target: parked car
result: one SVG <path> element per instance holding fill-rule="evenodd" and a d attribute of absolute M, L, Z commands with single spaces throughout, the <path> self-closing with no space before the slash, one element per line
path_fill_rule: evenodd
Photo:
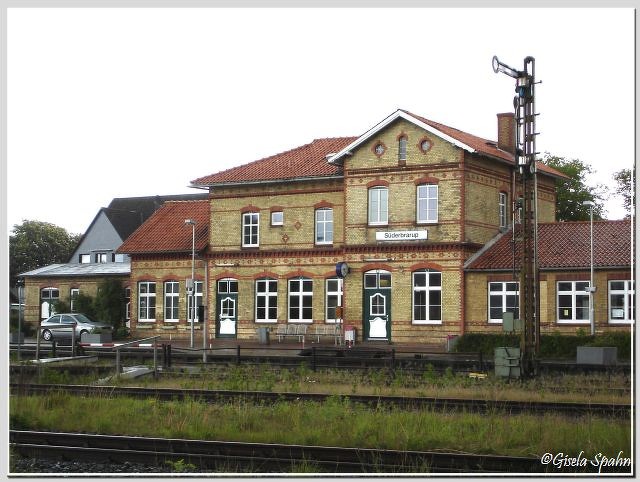
<path fill-rule="evenodd" d="M 41 322 L 42 332 L 42 339 L 49 341 L 54 338 L 71 338 L 71 327 L 60 327 L 60 325 L 75 323 L 75 331 L 78 341 L 83 333 L 89 333 L 96 329 L 112 331 L 113 327 L 109 323 L 96 321 L 92 320 L 84 314 L 80 313 L 66 313 L 62 314 L 55 314 Z"/>

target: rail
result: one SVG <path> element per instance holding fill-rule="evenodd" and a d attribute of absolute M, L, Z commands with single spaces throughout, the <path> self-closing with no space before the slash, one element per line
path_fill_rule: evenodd
<path fill-rule="evenodd" d="M 258 473 L 297 472 L 301 464 L 310 465 L 316 472 L 333 473 L 452 473 L 465 472 L 532 473 L 547 472 L 550 467 L 541 464 L 539 457 L 525 457 L 428 451 L 294 445 L 271 443 L 213 441 L 151 437 L 135 437 L 120 435 L 107 435 L 10 430 L 9 439 L 11 450 L 23 456 L 102 461 L 114 463 L 129 461 L 143 462 L 152 465 L 181 460 L 193 464 L 201 471 L 229 471 L 230 462 L 240 468 L 252 467 Z M 629 467 L 617 467 L 615 472 L 629 472 Z"/>
<path fill-rule="evenodd" d="M 156 340 L 162 337 L 158 335 L 154 336 L 136 340 L 129 342 L 120 344 L 112 348 L 116 353 L 116 372 L 115 376 L 119 378 L 121 371 L 121 362 L 120 349 L 133 345 L 139 345 L 139 343 L 149 340 L 153 340 L 153 369 L 154 377 L 158 376 L 157 375 L 157 344 Z"/>
<path fill-rule="evenodd" d="M 461 398 L 397 396 L 344 394 L 340 395 L 298 392 L 255 391 L 131 387 L 84 385 L 36 384 L 10 383 L 10 392 L 15 395 L 37 395 L 60 391 L 81 397 L 106 395 L 139 398 L 150 398 L 158 400 L 201 400 L 208 403 L 225 402 L 240 400 L 261 404 L 285 401 L 297 403 L 303 401 L 322 403 L 335 396 L 352 403 L 370 407 L 374 409 L 380 406 L 391 406 L 401 409 L 418 409 L 449 412 L 454 411 L 477 413 L 497 413 L 514 414 L 525 413 L 541 415 L 553 414 L 571 417 L 597 416 L 615 419 L 628 419 L 631 414 L 632 405 L 619 403 L 534 401 L 501 399 L 473 399 Z"/>

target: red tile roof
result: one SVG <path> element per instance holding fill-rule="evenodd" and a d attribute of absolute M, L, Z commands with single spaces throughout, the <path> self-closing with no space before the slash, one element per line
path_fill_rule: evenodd
<path fill-rule="evenodd" d="M 498 148 L 496 141 L 488 140 L 430 120 L 407 111 L 403 111 L 426 124 L 467 145 L 482 154 L 501 159 L 513 164 L 515 163 L 514 155 L 510 153 Z M 541 162 L 536 163 L 538 170 L 556 177 L 566 178 L 566 175 L 548 166 Z"/>
<path fill-rule="evenodd" d="M 329 164 L 325 155 L 337 152 L 355 140 L 355 137 L 341 137 L 339 138 L 331 138 L 317 139 L 310 143 L 287 151 L 207 176 L 202 177 L 192 181 L 192 185 L 211 185 L 221 183 L 227 183 L 257 181 L 269 181 L 340 175 L 342 172 L 341 167 Z"/>
<path fill-rule="evenodd" d="M 208 200 L 199 200 L 197 201 L 172 201 L 166 202 L 121 245 L 117 252 L 131 254 L 170 253 L 191 253 L 192 247 L 192 230 L 191 225 L 185 225 L 185 219 L 192 219 L 196 221 L 195 232 L 195 251 L 202 251 L 207 247 L 209 239 L 210 208 Z"/>
<path fill-rule="evenodd" d="M 191 181 L 193 186 L 208 186 L 227 183 L 273 181 L 315 177 L 322 177 L 342 174 L 341 166 L 335 163 L 329 164 L 326 155 L 338 153 L 361 137 L 341 137 L 317 139 L 308 144 L 271 156 Z M 487 140 L 400 109 L 396 113 L 402 112 L 456 140 L 468 146 L 478 153 L 489 156 L 514 164 L 515 160 L 513 155 L 498 148 L 495 141 Z M 540 171 L 556 177 L 567 178 L 564 174 L 539 162 L 537 166 Z"/>
<path fill-rule="evenodd" d="M 590 269 L 590 222 L 569 222 L 543 223 L 538 226 L 538 262 L 540 270 L 566 269 Z M 631 236 L 629 219 L 617 221 L 594 221 L 594 268 L 630 267 Z M 468 260 L 465 268 L 471 270 L 509 270 L 513 268 L 513 256 L 512 233 L 509 231 L 498 236 L 476 255 Z M 516 268 L 520 265 L 521 243 L 516 243 Z"/>

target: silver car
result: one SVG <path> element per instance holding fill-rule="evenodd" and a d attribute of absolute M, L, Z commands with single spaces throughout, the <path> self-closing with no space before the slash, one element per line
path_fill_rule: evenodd
<path fill-rule="evenodd" d="M 93 321 L 85 315 L 81 313 L 65 313 L 61 314 L 55 314 L 41 322 L 42 332 L 42 339 L 49 341 L 54 338 L 71 338 L 71 327 L 59 327 L 62 325 L 75 324 L 75 331 L 77 339 L 80 340 L 82 334 L 91 332 L 95 329 L 107 330 L 111 331 L 113 328 L 110 324 L 103 322 Z"/>

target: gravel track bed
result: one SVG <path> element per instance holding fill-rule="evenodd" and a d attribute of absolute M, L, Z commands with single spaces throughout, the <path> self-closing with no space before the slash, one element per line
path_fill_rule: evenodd
<path fill-rule="evenodd" d="M 154 466 L 127 462 L 121 463 L 102 463 L 86 461 L 61 461 L 44 459 L 22 458 L 15 458 L 12 462 L 11 473 L 72 473 L 79 474 L 102 473 L 171 473 L 171 466 Z M 197 472 L 197 470 L 193 470 L 192 472 Z"/>

